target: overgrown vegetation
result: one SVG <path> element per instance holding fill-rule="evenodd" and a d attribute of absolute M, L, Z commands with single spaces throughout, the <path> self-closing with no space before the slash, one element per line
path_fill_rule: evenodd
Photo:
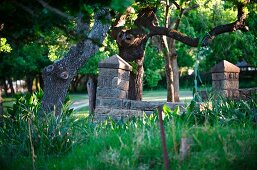
<path fill-rule="evenodd" d="M 87 137 L 87 133 L 85 128 L 83 128 L 84 124 L 84 119 L 79 119 L 70 115 L 73 113 L 73 109 L 69 109 L 69 100 L 66 101 L 62 111 L 62 114 L 56 117 L 54 113 L 43 113 L 40 109 L 40 105 L 42 98 L 42 91 L 33 94 L 32 95 L 28 94 L 24 96 L 16 96 L 16 100 L 12 107 L 8 108 L 6 113 L 4 114 L 2 127 L 0 129 L 0 146 L 1 144 L 0 150 L 2 154 L 0 158 L 1 166 L 7 166 L 9 161 L 7 160 L 15 160 L 23 156 L 28 157 L 32 157 L 32 160 L 35 161 L 37 155 L 57 155 L 65 153 L 71 150 L 73 146 L 84 141 Z"/>
<path fill-rule="evenodd" d="M 126 122 L 122 120 L 115 122 L 110 119 L 99 123 L 92 121 L 91 117 L 78 119 L 65 105 L 61 116 L 56 118 L 51 114 L 40 117 L 39 104 L 42 94 L 41 92 L 28 96 L 17 98 L 13 108 L 8 110 L 4 118 L 4 124 L 1 128 L 0 138 L 1 160 L 1 169 L 32 169 L 33 165 L 37 169 L 160 169 L 164 167 L 163 161 L 159 128 L 157 112 L 150 115 L 145 115 L 140 118 L 132 118 Z M 227 100 L 223 98 L 214 98 L 210 97 L 208 101 L 200 105 L 193 101 L 183 112 L 178 109 L 171 110 L 166 106 L 163 107 L 163 116 L 165 127 L 169 158 L 172 169 L 256 169 L 257 151 L 257 131 L 256 127 L 257 117 L 257 96 L 253 96 L 249 101 L 237 101 Z M 192 143 L 190 147 L 190 155 L 183 161 L 180 160 L 180 146 L 181 138 L 188 138 L 192 139 Z M 35 163 L 30 159 L 32 155 Z M 34 155 L 31 153 L 33 147 Z"/>

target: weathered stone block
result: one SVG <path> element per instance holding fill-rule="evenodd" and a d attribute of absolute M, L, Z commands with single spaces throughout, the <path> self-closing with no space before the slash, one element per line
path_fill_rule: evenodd
<path fill-rule="evenodd" d="M 131 106 L 130 109 L 137 110 L 153 110 L 159 106 L 160 106 L 165 103 L 161 102 L 157 102 L 141 101 L 136 101 L 132 100 L 131 102 Z"/>
<path fill-rule="evenodd" d="M 238 99 L 239 97 L 239 90 L 217 90 L 216 93 L 218 95 L 228 98 L 234 99 Z"/>
<path fill-rule="evenodd" d="M 223 72 L 225 73 L 212 73 L 212 79 L 213 81 L 220 80 L 238 80 L 239 76 L 239 74 L 237 73 L 227 73 Z"/>
<path fill-rule="evenodd" d="M 225 60 L 222 61 L 214 66 L 211 70 L 212 73 L 225 73 L 223 72 L 232 73 L 238 73 L 240 72 L 240 68 L 229 62 Z"/>
<path fill-rule="evenodd" d="M 96 106 L 104 107 L 115 108 L 122 108 L 123 101 L 121 100 L 123 99 L 119 99 L 105 98 L 98 99 L 100 98 L 96 99 Z"/>
<path fill-rule="evenodd" d="M 132 66 L 130 66 L 127 62 L 117 55 L 113 55 L 113 56 L 108 58 L 104 60 L 99 63 L 99 68 L 113 68 L 126 70 L 130 71 L 132 70 Z"/>
<path fill-rule="evenodd" d="M 130 109 L 131 107 L 131 100 L 123 100 L 122 107 L 122 109 Z"/>
<path fill-rule="evenodd" d="M 109 113 L 111 109 L 112 108 L 106 107 L 96 107 L 95 110 L 95 114 L 109 114 Z"/>
<path fill-rule="evenodd" d="M 112 86 L 112 79 L 109 77 L 100 76 L 99 75 L 98 80 L 97 86 L 101 88 L 107 87 L 111 88 Z"/>
<path fill-rule="evenodd" d="M 122 99 L 126 99 L 127 97 L 127 92 L 123 90 L 118 89 L 106 88 L 102 88 L 98 87 L 97 90 L 97 97 L 102 98 L 113 98 Z"/>
<path fill-rule="evenodd" d="M 225 97 L 230 98 L 238 98 L 239 96 L 239 91 L 237 90 L 223 90 L 222 93 L 223 93 Z"/>
<path fill-rule="evenodd" d="M 114 77 L 112 80 L 112 88 L 116 88 L 126 91 L 128 91 L 129 87 L 129 81 L 123 80 L 117 77 Z"/>
<path fill-rule="evenodd" d="M 212 85 L 213 89 L 217 90 L 228 89 L 238 89 L 239 87 L 239 81 L 227 80 L 223 80 L 219 81 L 212 81 Z"/>
<path fill-rule="evenodd" d="M 99 68 L 99 78 L 100 76 L 103 77 L 108 77 L 112 78 L 114 77 L 118 77 L 124 80 L 129 80 L 129 78 L 130 72 L 125 70 L 120 69 L 104 68 Z"/>

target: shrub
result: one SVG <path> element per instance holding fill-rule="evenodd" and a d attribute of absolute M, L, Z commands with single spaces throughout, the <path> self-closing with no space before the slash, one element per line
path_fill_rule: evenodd
<path fill-rule="evenodd" d="M 31 95 L 28 94 L 24 96 L 17 96 L 16 101 L 12 107 L 13 108 L 8 108 L 8 112 L 4 114 L 4 124 L 0 131 L 0 148 L 2 155 L 2 159 L 10 158 L 14 159 L 18 156 L 26 156 L 30 155 L 33 150 L 33 154 L 60 154 L 65 153 L 71 149 L 74 145 L 79 143 L 86 139 L 87 135 L 86 128 L 82 127 L 85 125 L 85 119 L 79 119 L 72 115 L 73 111 L 72 109 L 69 109 L 69 100 L 66 100 L 62 110 L 62 114 L 57 117 L 54 114 L 54 112 L 44 114 L 40 109 L 40 105 L 42 97 L 42 90 Z"/>

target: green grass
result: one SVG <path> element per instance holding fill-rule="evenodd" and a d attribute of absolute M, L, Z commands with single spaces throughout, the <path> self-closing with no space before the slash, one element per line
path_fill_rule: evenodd
<path fill-rule="evenodd" d="M 193 127 L 181 126 L 173 126 L 169 123 L 166 127 L 166 133 L 169 158 L 171 169 L 257 169 L 257 128 L 236 126 L 238 127 L 208 126 L 197 126 Z M 42 157 L 38 157 L 36 163 L 37 169 L 164 169 L 159 129 L 157 122 L 156 124 L 150 127 L 130 127 L 125 131 L 108 129 L 104 128 L 100 130 L 93 131 L 87 142 L 73 149 L 74 150 L 66 155 L 57 157 L 53 156 Z M 179 161 L 179 146 L 181 137 L 189 137 L 193 139 L 190 155 L 185 161 Z M 18 160 L 13 164 L 13 169 L 25 169 L 30 167 L 31 160 L 26 157 Z"/>
<path fill-rule="evenodd" d="M 210 101 L 206 103 L 206 107 L 199 107 L 192 102 L 184 114 L 180 113 L 177 109 L 172 111 L 166 107 L 163 108 L 165 117 L 164 118 L 167 146 L 170 165 L 172 169 L 220 169 L 257 169 L 257 124 L 256 120 L 257 96 L 247 101 L 234 101 L 217 98 L 210 98 Z M 56 153 L 48 154 L 44 152 L 36 152 L 37 156 L 35 160 L 35 165 L 36 169 L 132 169 L 164 169 L 159 126 L 157 114 L 139 119 L 135 119 L 125 122 L 114 122 L 110 120 L 105 122 L 99 123 L 93 122 L 87 114 L 80 113 L 72 114 L 79 119 L 83 120 L 82 125 L 74 134 L 78 134 L 84 142 L 75 144 L 70 151 L 65 153 Z M 0 157 L 0 169 L 32 169 L 32 163 L 29 151 L 14 157 L 5 150 Z M 190 138 L 193 142 L 190 146 L 190 152 L 187 158 L 182 161 L 180 159 L 180 148 L 181 138 Z M 76 120 L 71 124 L 64 125 L 59 129 L 63 130 L 77 125 Z M 145 93 L 148 97 L 157 96 L 163 91 Z M 5 143 L 10 148 L 14 147 Z M 211 107 L 207 106 L 211 102 Z M 26 144 L 26 140 L 21 144 Z M 16 135 L 20 133 L 15 131 Z M 5 135 L 2 137 L 10 137 Z"/>
<path fill-rule="evenodd" d="M 160 90 L 148 91 L 144 91 L 143 94 L 143 100 L 146 101 L 161 101 L 165 102 L 167 99 L 167 91 L 164 89 Z M 193 95 L 192 91 L 188 90 L 180 90 L 180 101 L 185 102 L 183 101 L 187 102 L 189 101 L 193 98 L 192 95 Z"/>
<path fill-rule="evenodd" d="M 69 94 L 69 96 L 71 100 L 72 101 L 85 100 L 89 99 L 88 98 L 88 96 L 85 92 L 85 94 Z"/>

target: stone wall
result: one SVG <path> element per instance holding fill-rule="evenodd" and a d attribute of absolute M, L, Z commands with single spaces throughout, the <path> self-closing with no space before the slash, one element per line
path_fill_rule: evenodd
<path fill-rule="evenodd" d="M 213 90 L 219 93 L 225 97 L 230 98 L 238 98 L 239 96 L 239 76 L 240 68 L 225 60 L 222 61 L 214 66 L 211 70 L 212 74 L 212 86 Z"/>
<path fill-rule="evenodd" d="M 166 103 L 162 102 L 156 102 L 142 101 L 128 100 L 129 80 L 130 72 L 132 68 L 129 64 L 120 57 L 117 54 L 99 63 L 99 72 L 97 92 L 96 103 L 95 115 L 97 119 L 101 120 L 105 119 L 110 116 L 115 119 L 127 118 L 133 116 L 142 116 L 144 112 L 147 114 L 151 113 L 159 106 L 160 106 Z M 172 103 L 166 102 L 167 105 L 172 109 L 179 106 L 182 111 L 186 108 L 184 103 Z"/>
<path fill-rule="evenodd" d="M 238 100 L 239 99 L 247 99 L 252 95 L 257 94 L 257 88 L 239 89 L 239 80 L 240 68 L 225 60 L 224 60 L 214 66 L 211 70 L 212 74 L 212 92 L 218 95 L 221 95 L 227 98 L 232 99 Z M 205 91 L 200 91 L 199 93 L 203 100 L 207 99 L 209 94 Z"/>

